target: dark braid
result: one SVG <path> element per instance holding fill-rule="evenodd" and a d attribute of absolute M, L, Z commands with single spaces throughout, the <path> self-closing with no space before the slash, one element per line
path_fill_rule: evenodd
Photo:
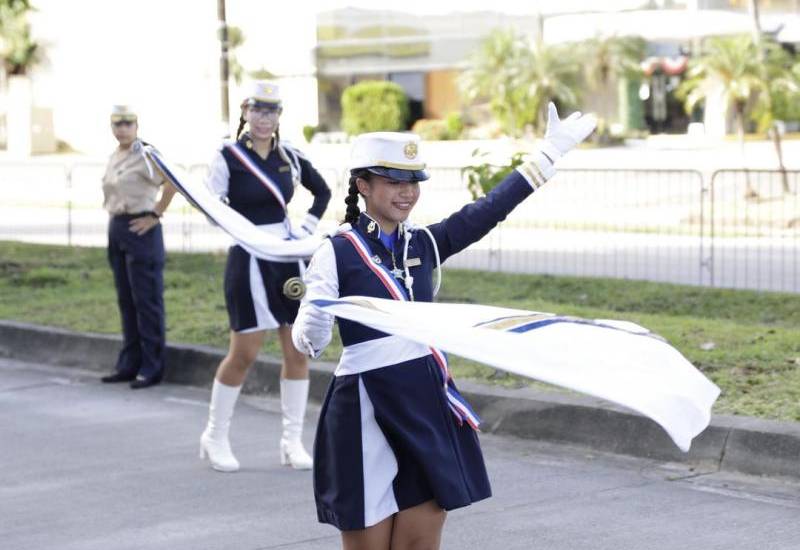
<path fill-rule="evenodd" d="M 238 141 L 242 132 L 243 129 L 246 123 L 244 116 L 244 112 L 243 111 L 240 115 L 239 125 L 236 134 L 236 141 Z"/>
<path fill-rule="evenodd" d="M 359 199 L 359 193 L 356 181 L 359 177 L 369 182 L 369 172 L 365 171 L 361 171 L 352 173 L 349 182 L 348 194 L 345 200 L 347 207 L 344 222 L 352 225 L 356 224 L 360 215 L 360 210 L 358 205 Z"/>
<path fill-rule="evenodd" d="M 276 146 L 279 144 L 280 140 L 279 129 L 279 125 L 276 129 L 274 133 L 274 142 Z"/>

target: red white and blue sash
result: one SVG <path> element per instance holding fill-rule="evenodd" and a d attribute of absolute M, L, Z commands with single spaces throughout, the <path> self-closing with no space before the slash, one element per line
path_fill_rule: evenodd
<path fill-rule="evenodd" d="M 430 347 L 431 353 L 436 363 L 439 367 L 443 383 L 443 388 L 447 397 L 449 407 L 460 426 L 465 420 L 474 430 L 479 430 L 480 418 L 451 383 L 452 379 L 449 370 L 446 354 L 435 348 Z M 409 301 L 408 295 L 406 290 L 386 267 L 372 260 L 372 256 L 370 248 L 357 231 L 351 229 L 340 234 L 352 244 L 359 256 L 365 264 L 378 278 L 387 290 L 389 294 L 394 300 Z"/>
<path fill-rule="evenodd" d="M 254 162 L 238 143 L 227 143 L 226 147 L 242 164 L 248 170 L 254 175 L 275 198 L 286 213 L 287 205 L 284 196 L 278 185 L 262 170 Z"/>

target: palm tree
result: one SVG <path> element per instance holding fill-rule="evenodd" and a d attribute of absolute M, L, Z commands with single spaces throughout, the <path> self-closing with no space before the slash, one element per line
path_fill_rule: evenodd
<path fill-rule="evenodd" d="M 775 121 L 780 116 L 781 106 L 800 99 L 797 92 L 800 82 L 791 69 L 791 59 L 781 47 L 773 42 L 763 40 L 759 11 L 758 0 L 749 0 L 748 6 L 753 22 L 753 37 L 757 50 L 759 63 L 766 86 L 765 96 L 757 116 L 760 130 L 765 131 L 772 136 L 782 177 L 782 185 L 785 193 L 790 192 L 787 173 L 783 161 L 781 137 Z"/>
<path fill-rule="evenodd" d="M 746 111 L 750 101 L 765 92 L 765 83 L 761 76 L 761 69 L 758 62 L 757 49 L 751 37 L 746 34 L 724 37 L 713 37 L 706 41 L 704 54 L 690 60 L 687 80 L 680 87 L 679 94 L 685 97 L 684 104 L 686 111 L 690 113 L 699 102 L 714 94 L 718 87 L 722 86 L 722 99 L 726 106 L 733 109 L 742 155 L 744 159 L 744 142 Z M 754 195 L 748 178 L 748 195 Z"/>
<path fill-rule="evenodd" d="M 31 67 L 42 59 L 42 51 L 38 43 L 31 38 L 30 25 L 27 20 L 27 12 L 32 9 L 28 0 L 1 0 L 0 5 L 0 58 L 7 75 L 25 75 Z"/>
<path fill-rule="evenodd" d="M 594 96 L 598 98 L 594 105 L 595 109 L 603 120 L 609 121 L 614 115 L 612 108 L 613 103 L 623 101 L 622 97 L 616 97 L 609 95 L 617 90 L 611 86 L 615 82 L 628 81 L 639 82 L 642 76 L 641 61 L 645 58 L 646 48 L 646 42 L 643 38 L 630 36 L 626 37 L 614 36 L 603 37 L 599 36 L 580 43 L 580 55 L 583 67 L 583 77 L 589 89 L 593 91 Z M 631 121 L 625 121 L 627 127 Z"/>
<path fill-rule="evenodd" d="M 509 135 L 520 137 L 527 125 L 531 125 L 536 129 L 542 129 L 546 118 L 545 107 L 550 100 L 571 105 L 578 103 L 575 91 L 579 65 L 574 55 L 564 48 L 549 46 L 539 43 L 532 43 L 514 30 L 495 30 L 483 43 L 478 51 L 473 55 L 471 68 L 464 72 L 458 82 L 468 100 L 488 100 L 491 111 Z"/>
<path fill-rule="evenodd" d="M 758 122 L 759 130 L 771 136 L 775 149 L 782 178 L 782 186 L 785 193 L 790 193 L 788 177 L 783 160 L 781 136 L 776 121 L 784 118 L 788 113 L 792 104 L 800 101 L 800 63 L 795 64 L 794 71 L 792 66 L 793 58 L 778 44 L 772 41 L 762 40 L 761 45 L 762 59 L 761 68 L 764 85 L 764 91 L 760 96 L 754 110 L 754 118 Z"/>
<path fill-rule="evenodd" d="M 640 37 L 628 36 L 624 37 L 618 36 L 598 37 L 587 40 L 581 44 L 584 72 L 587 83 L 594 89 L 605 85 L 616 78 L 627 76 L 638 76 L 642 74 L 640 64 L 646 53 L 646 41 Z"/>
<path fill-rule="evenodd" d="M 783 175 L 782 185 L 785 192 L 789 192 L 789 185 L 783 161 L 781 138 L 775 123 L 791 103 L 800 100 L 800 69 L 792 70 L 793 58 L 774 41 L 762 39 L 759 47 L 752 37 L 747 35 L 712 38 L 707 41 L 705 54 L 691 61 L 688 80 L 683 83 L 680 91 L 685 97 L 685 108 L 689 113 L 698 102 L 706 98 L 720 84 L 723 89 L 723 100 L 733 108 L 743 159 L 744 155 L 744 125 L 749 115 L 759 123 L 759 130 L 769 132 L 773 140 L 780 169 Z M 755 194 L 748 181 L 748 194 Z"/>
<path fill-rule="evenodd" d="M 579 60 L 573 49 L 568 46 L 549 46 L 537 40 L 531 47 L 531 53 L 530 64 L 524 67 L 523 78 L 527 84 L 526 94 L 531 102 L 531 106 L 537 117 L 533 122 L 534 129 L 543 131 L 546 125 L 548 102 L 553 101 L 561 105 L 575 107 L 579 100 L 577 92 L 579 88 L 578 84 L 581 68 Z"/>

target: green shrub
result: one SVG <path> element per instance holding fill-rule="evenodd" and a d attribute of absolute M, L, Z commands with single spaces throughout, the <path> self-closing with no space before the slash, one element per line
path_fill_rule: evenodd
<path fill-rule="evenodd" d="M 365 132 L 382 131 L 405 131 L 409 113 L 408 99 L 402 87 L 394 83 L 382 81 L 363 81 L 345 89 L 341 97 L 342 113 L 342 129 L 350 135 L 357 135 Z"/>
<path fill-rule="evenodd" d="M 460 138 L 464 129 L 464 122 L 461 114 L 457 112 L 451 112 L 445 119 L 445 123 L 447 128 L 448 138 L 449 139 L 455 140 Z"/>
<path fill-rule="evenodd" d="M 318 129 L 316 126 L 308 125 L 304 125 L 302 131 L 306 142 L 310 143 L 314 135 L 317 133 Z"/>
<path fill-rule="evenodd" d="M 419 119 L 414 124 L 411 130 L 420 136 L 423 140 L 430 141 L 446 140 L 449 139 L 445 121 L 440 119 Z"/>
<path fill-rule="evenodd" d="M 507 166 L 500 166 L 486 162 L 466 167 L 462 169 L 462 176 L 466 176 L 467 180 L 467 187 L 474 200 L 486 194 L 495 187 L 518 166 L 524 162 L 523 159 L 526 154 L 525 152 L 518 152 L 513 154 Z M 477 160 L 483 160 L 488 154 L 477 149 L 473 151 L 472 156 Z"/>
<path fill-rule="evenodd" d="M 463 123 L 460 113 L 452 113 L 445 119 L 420 119 L 415 122 L 412 128 L 413 132 L 419 134 L 422 139 L 427 140 L 454 140 L 459 139 L 463 131 Z"/>

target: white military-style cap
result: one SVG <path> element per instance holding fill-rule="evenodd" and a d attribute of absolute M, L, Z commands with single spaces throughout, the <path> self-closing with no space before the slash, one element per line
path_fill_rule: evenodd
<path fill-rule="evenodd" d="M 244 103 L 249 106 L 262 106 L 281 107 L 281 102 L 280 89 L 278 85 L 274 83 L 266 81 L 254 81 L 251 85 L 247 96 Z"/>
<path fill-rule="evenodd" d="M 352 173 L 364 170 L 398 181 L 421 181 L 428 180 L 429 176 L 425 169 L 426 165 L 420 153 L 420 137 L 412 133 L 390 132 L 374 132 L 358 135 L 353 143 L 351 150 L 350 169 Z"/>
<path fill-rule="evenodd" d="M 112 106 L 110 118 L 111 118 L 111 122 L 117 122 L 124 121 L 133 122 L 137 121 L 137 116 L 133 109 L 128 105 L 115 105 Z"/>

